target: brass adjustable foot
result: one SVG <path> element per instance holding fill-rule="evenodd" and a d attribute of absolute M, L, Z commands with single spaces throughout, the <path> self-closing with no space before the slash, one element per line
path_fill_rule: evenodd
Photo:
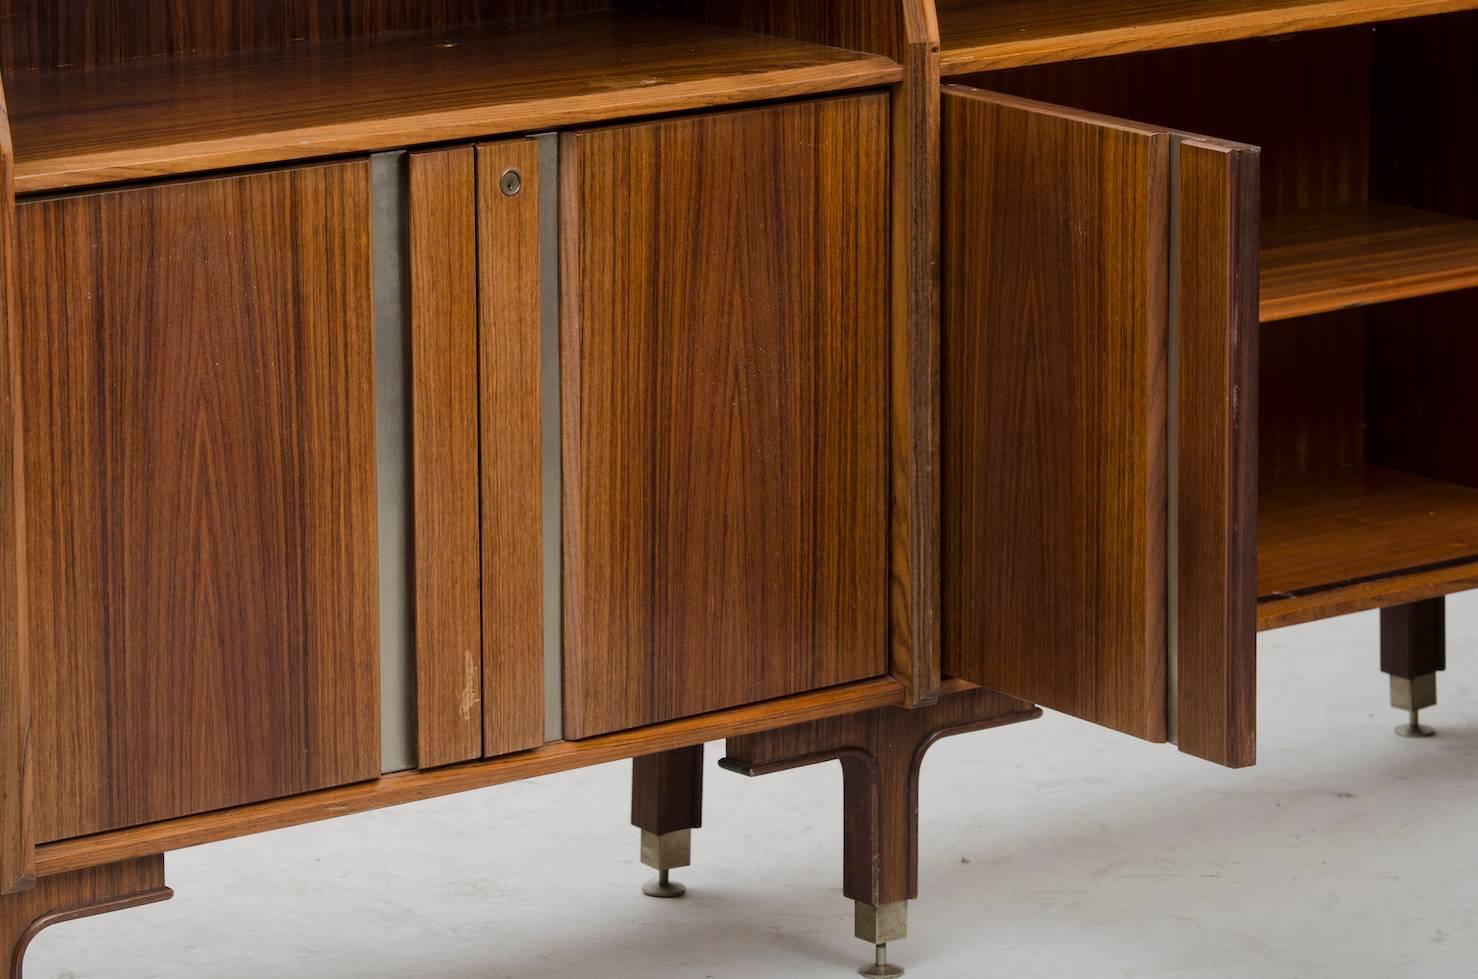
<path fill-rule="evenodd" d="M 855 933 L 857 938 L 874 945 L 875 962 L 858 970 L 859 974 L 866 977 L 894 977 L 904 975 L 904 969 L 887 961 L 887 943 L 905 938 L 907 933 L 907 902 L 903 901 L 877 906 L 860 901 L 855 901 Z"/>
<path fill-rule="evenodd" d="M 658 898 L 675 898 L 683 896 L 686 891 L 685 885 L 671 880 L 669 872 L 673 869 L 689 866 L 691 861 L 691 830 L 684 829 L 662 834 L 642 831 L 641 846 L 641 863 L 658 870 L 658 876 L 643 885 L 642 890 L 645 895 Z"/>
<path fill-rule="evenodd" d="M 1397 735 L 1404 737 L 1430 737 L 1436 733 L 1434 729 L 1419 722 L 1419 713 L 1422 708 L 1436 706 L 1436 673 L 1429 673 L 1412 678 L 1391 676 L 1391 706 L 1409 711 L 1408 723 L 1397 726 L 1394 730 Z"/>

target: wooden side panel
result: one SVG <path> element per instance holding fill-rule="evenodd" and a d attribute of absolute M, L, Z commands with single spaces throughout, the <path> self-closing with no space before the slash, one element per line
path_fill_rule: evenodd
<path fill-rule="evenodd" d="M 358 0 L 348 3 L 337 0 L 0 0 L 0 66 L 9 69 L 56 67 L 89 67 L 145 58 L 194 53 L 209 54 L 307 43 L 345 37 L 368 37 L 387 32 L 403 32 L 606 8 L 607 0 Z"/>
<path fill-rule="evenodd" d="M 477 148 L 480 322 L 483 594 L 483 749 L 486 757 L 534 747 L 544 742 L 544 662 L 541 410 L 541 335 L 540 168 L 536 141 L 520 138 Z M 506 196 L 499 187 L 501 175 L 512 168 L 520 172 L 523 184 L 517 196 Z"/>
<path fill-rule="evenodd" d="M 1178 468 L 1176 740 L 1181 750 L 1233 768 L 1255 762 L 1256 632 L 1258 285 L 1258 151 L 1250 147 L 1189 139 L 1178 143 L 1178 246 L 1172 273 L 1178 275 Z"/>
<path fill-rule="evenodd" d="M 479 494 L 476 188 L 474 149 L 463 147 L 409 156 L 409 243 L 414 599 L 418 764 L 426 768 L 482 757 L 482 647 Z"/>
<path fill-rule="evenodd" d="M 564 400 L 566 736 L 580 737 L 874 676 L 886 670 L 886 402 L 888 105 L 884 95 L 864 95 L 568 134 L 562 145 L 563 396 Z"/>
<path fill-rule="evenodd" d="M 958 87 L 945 87 L 943 123 L 943 235 L 945 672 L 1148 739 L 1163 741 L 1166 735 L 1166 505 L 1168 134 L 1100 117 Z"/>
<path fill-rule="evenodd" d="M 53 840 L 336 785 L 378 775 L 378 669 L 369 167 L 350 163 L 27 203 L 20 208 L 20 297 L 28 493 L 35 747 L 48 768 L 35 787 L 38 840 Z"/>
<path fill-rule="evenodd" d="M 890 659 L 893 673 L 905 684 L 908 706 L 924 706 L 938 700 L 941 679 L 940 406 L 939 259 L 939 35 L 932 0 L 903 0 L 905 81 L 893 90 L 892 307 L 889 396 L 890 409 L 889 594 Z"/>
<path fill-rule="evenodd" d="M 31 766 L 25 552 L 25 517 L 22 454 L 22 398 L 19 370 L 19 317 L 17 297 L 17 264 L 16 211 L 13 187 L 13 150 L 4 93 L 0 88 L 0 895 L 28 886 L 35 872 L 31 793 Z"/>

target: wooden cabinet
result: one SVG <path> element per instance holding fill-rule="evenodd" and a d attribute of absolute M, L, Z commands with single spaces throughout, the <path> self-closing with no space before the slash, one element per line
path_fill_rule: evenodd
<path fill-rule="evenodd" d="M 54 840 L 337 785 L 379 773 L 374 432 L 368 165 L 348 163 L 25 202 L 19 207 L 18 311 L 24 404 L 33 749 L 47 771 L 34 785 L 37 838 Z"/>
<path fill-rule="evenodd" d="M 1254 740 L 1255 315 L 1257 150 L 964 86 L 946 86 L 943 96 L 943 240 L 945 672 L 1157 742 L 1178 734 L 1182 749 L 1228 764 L 1250 764 Z"/>
<path fill-rule="evenodd" d="M 569 133 L 561 144 L 562 335 L 565 508 L 565 735 L 578 738 L 882 674 L 886 661 L 886 403 L 888 107 L 883 95 L 857 96 Z"/>

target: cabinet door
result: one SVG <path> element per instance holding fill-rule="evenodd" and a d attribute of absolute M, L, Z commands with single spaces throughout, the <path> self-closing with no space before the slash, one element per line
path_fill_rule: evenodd
<path fill-rule="evenodd" d="M 23 372 L 33 704 L 38 839 L 53 840 L 315 789 L 378 775 L 377 588 L 369 170 L 365 161 L 45 200 L 21 205 L 19 290 Z"/>
<path fill-rule="evenodd" d="M 954 86 L 943 94 L 943 260 L 945 671 L 1151 741 L 1178 740 L 1182 749 L 1228 765 L 1251 764 L 1254 744 L 1255 576 L 1256 149 Z"/>
<path fill-rule="evenodd" d="M 565 734 L 575 738 L 875 676 L 885 672 L 886 398 L 888 108 L 885 94 L 869 94 L 570 133 L 561 144 L 563 451 L 565 499 Z"/>

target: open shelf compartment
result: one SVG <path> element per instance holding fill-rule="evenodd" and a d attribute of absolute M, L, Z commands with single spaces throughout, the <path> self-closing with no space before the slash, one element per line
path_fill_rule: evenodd
<path fill-rule="evenodd" d="M 1478 585 L 1478 490 L 1368 464 L 1337 475 L 1266 493 L 1261 501 L 1258 555 L 1258 625 L 1262 630 L 1334 615 L 1420 600 Z"/>
<path fill-rule="evenodd" d="M 625 11 L 600 11 L 497 26 L 297 45 L 286 49 L 216 56 L 147 59 L 103 68 L 8 72 L 4 80 L 16 149 L 15 190 L 27 193 L 492 135 L 694 108 L 879 86 L 901 79 L 901 67 L 886 57 L 715 26 Z"/>

